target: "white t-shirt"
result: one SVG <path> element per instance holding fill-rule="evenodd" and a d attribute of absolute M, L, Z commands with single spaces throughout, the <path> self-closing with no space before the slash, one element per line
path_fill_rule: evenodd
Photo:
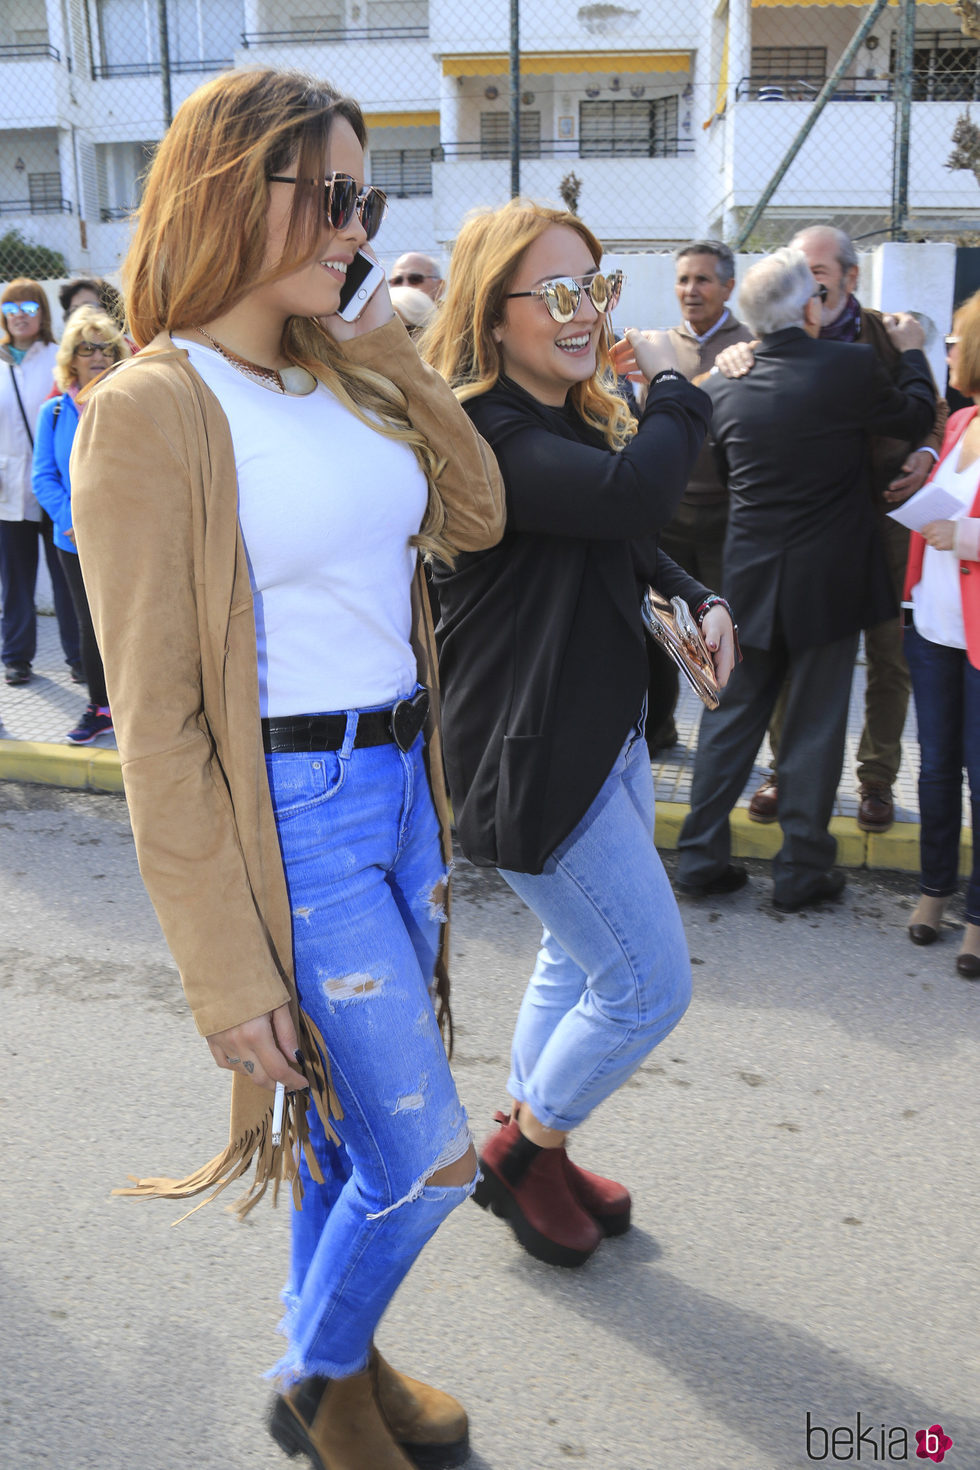
<path fill-rule="evenodd" d="M 410 643 L 410 595 L 417 553 L 408 540 L 418 531 L 427 505 L 427 481 L 412 451 L 362 422 L 321 385 L 305 398 L 275 394 L 246 378 L 216 351 L 186 339 L 174 337 L 222 406 L 230 425 L 238 476 L 239 512 L 254 598 L 261 715 L 275 717 L 384 705 L 410 693 L 417 681 L 416 659 Z"/>
<path fill-rule="evenodd" d="M 914 625 L 920 636 L 934 643 L 962 650 L 967 649 L 962 603 L 960 562 L 953 550 L 939 550 L 927 545 L 924 553 L 921 578 L 912 591 Z M 932 483 L 940 486 L 960 501 L 963 508 L 950 519 L 960 519 L 968 513 L 976 497 L 980 475 L 980 460 L 973 460 L 962 472 L 956 469 L 961 449 L 958 444 L 941 464 Z"/>

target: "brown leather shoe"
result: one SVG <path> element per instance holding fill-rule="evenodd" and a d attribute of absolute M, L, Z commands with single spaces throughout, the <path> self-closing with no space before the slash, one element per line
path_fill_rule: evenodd
<path fill-rule="evenodd" d="M 449 1394 L 398 1372 L 372 1347 L 371 1363 L 378 1402 L 391 1434 L 415 1465 L 425 1470 L 442 1470 L 463 1465 L 469 1456 L 468 1417 L 461 1404 Z"/>
<path fill-rule="evenodd" d="M 777 821 L 778 809 L 778 777 L 773 773 L 756 791 L 750 800 L 748 807 L 748 815 L 750 820 L 762 824 L 769 824 Z"/>
<path fill-rule="evenodd" d="M 881 833 L 889 830 L 894 821 L 894 800 L 891 787 L 887 783 L 866 781 L 860 785 L 860 802 L 857 815 L 857 824 L 860 830 L 870 833 Z"/>
<path fill-rule="evenodd" d="M 331 1379 L 312 1375 L 275 1400 L 269 1419 L 269 1428 L 273 1438 L 290 1457 L 305 1453 L 316 1470 L 412 1470 L 412 1463 L 395 1441 L 382 1414 L 376 1394 L 374 1368 L 370 1368 L 350 1377 Z"/>

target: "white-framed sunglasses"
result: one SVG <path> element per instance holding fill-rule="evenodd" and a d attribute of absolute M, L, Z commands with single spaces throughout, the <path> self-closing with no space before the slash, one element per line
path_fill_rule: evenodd
<path fill-rule="evenodd" d="M 533 297 L 542 300 L 552 318 L 560 324 L 566 324 L 573 319 L 580 306 L 583 290 L 587 293 L 596 311 L 603 315 L 615 309 L 620 297 L 624 279 L 622 270 L 616 270 L 606 275 L 599 273 L 578 278 L 562 277 L 552 279 L 531 290 L 507 294 L 506 299 Z"/>

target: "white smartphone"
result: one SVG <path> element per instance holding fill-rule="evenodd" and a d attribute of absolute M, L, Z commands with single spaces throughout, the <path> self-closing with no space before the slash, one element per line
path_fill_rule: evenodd
<path fill-rule="evenodd" d="M 362 251 L 358 251 L 354 259 L 349 265 L 345 281 L 340 294 L 340 306 L 337 314 L 346 322 L 355 322 L 385 278 L 383 267 Z"/>

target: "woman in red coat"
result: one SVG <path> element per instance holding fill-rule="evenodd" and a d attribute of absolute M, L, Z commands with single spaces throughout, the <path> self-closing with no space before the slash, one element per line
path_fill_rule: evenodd
<path fill-rule="evenodd" d="M 905 634 L 905 650 L 911 674 L 917 715 L 920 752 L 919 776 L 921 897 L 908 925 L 911 941 L 922 946 L 936 941 L 945 906 L 957 887 L 962 808 L 962 774 L 965 765 L 971 792 L 973 863 L 967 887 L 964 936 L 956 964 L 960 976 L 980 980 L 980 415 L 980 291 L 958 310 L 947 343 L 951 385 L 974 399 L 974 406 L 954 414 L 948 422 L 941 456 L 931 479 L 958 500 L 962 508 L 952 518 L 934 520 L 911 538 L 904 599 L 912 604 L 912 621 Z"/>

